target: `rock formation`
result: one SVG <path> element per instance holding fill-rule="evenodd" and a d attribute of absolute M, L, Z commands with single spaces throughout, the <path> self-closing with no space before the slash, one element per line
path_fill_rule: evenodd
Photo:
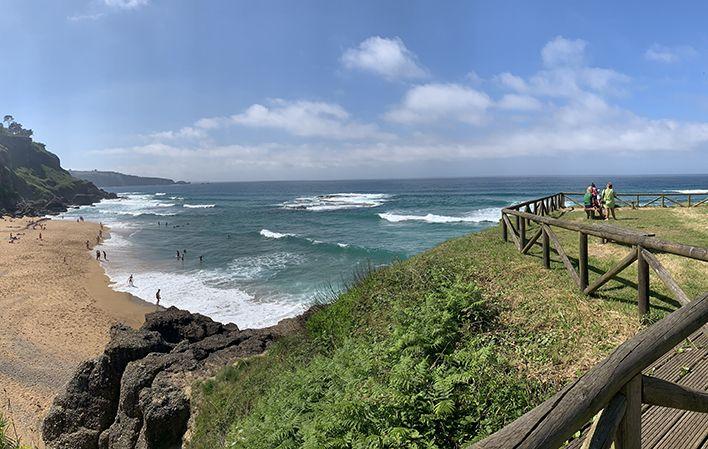
<path fill-rule="evenodd" d="M 48 449 L 165 449 L 180 448 L 190 415 L 190 386 L 195 379 L 212 375 L 220 368 L 238 359 L 262 353 L 274 339 L 301 325 L 303 318 L 287 319 L 270 328 L 241 330 L 234 324 L 221 325 L 207 317 L 171 307 L 165 310 L 147 314 L 145 324 L 138 330 L 122 325 L 116 325 L 111 330 L 111 338 L 102 355 L 79 366 L 72 380 L 67 384 L 65 392 L 56 398 L 43 424 L 43 438 Z"/>

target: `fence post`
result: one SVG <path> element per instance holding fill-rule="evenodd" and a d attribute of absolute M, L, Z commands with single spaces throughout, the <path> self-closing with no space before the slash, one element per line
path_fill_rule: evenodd
<path fill-rule="evenodd" d="M 639 313 L 641 317 L 649 313 L 649 265 L 642 253 L 642 247 L 638 245 L 636 250 L 638 251 L 637 258 L 638 265 L 637 266 L 638 271 L 637 294 Z"/>
<path fill-rule="evenodd" d="M 502 213 L 501 226 L 502 224 L 502 238 L 504 242 L 507 242 L 508 240 L 508 231 L 506 223 L 504 219 L 505 214 Z"/>
<path fill-rule="evenodd" d="M 542 231 L 542 237 L 543 259 L 543 267 L 549 269 L 550 267 L 550 247 L 549 236 L 544 228 Z"/>
<path fill-rule="evenodd" d="M 665 195 L 662 195 L 661 198 L 661 206 L 662 208 L 665 207 Z"/>
<path fill-rule="evenodd" d="M 588 286 L 588 235 L 580 231 L 579 236 L 579 268 L 580 288 L 583 292 Z"/>
<path fill-rule="evenodd" d="M 522 219 L 520 222 L 519 233 L 519 242 L 520 244 L 519 249 L 520 251 L 525 247 L 526 243 L 526 219 Z"/>
<path fill-rule="evenodd" d="M 691 194 L 688 194 L 688 205 L 686 206 L 691 207 Z"/>
<path fill-rule="evenodd" d="M 623 388 L 622 393 L 624 394 L 626 401 L 625 415 L 620 424 L 618 429 L 615 447 L 618 449 L 641 449 L 641 426 L 642 386 L 641 373 L 630 380 Z"/>

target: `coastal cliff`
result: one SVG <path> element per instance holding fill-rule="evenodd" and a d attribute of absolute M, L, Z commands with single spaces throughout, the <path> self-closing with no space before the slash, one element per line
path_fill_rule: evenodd
<path fill-rule="evenodd" d="M 63 212 L 71 205 L 88 205 L 106 198 L 116 198 L 115 194 L 100 189 L 90 182 L 74 178 L 61 167 L 59 158 L 47 150 L 44 144 L 35 142 L 29 136 L 18 136 L 0 132 L 0 212 L 16 215 L 39 215 Z"/>
<path fill-rule="evenodd" d="M 151 177 L 147 177 L 131 175 L 110 171 L 103 171 L 95 170 L 89 171 L 69 170 L 69 173 L 76 178 L 85 180 L 91 182 L 97 186 L 102 187 L 110 186 L 114 187 L 121 186 L 152 186 L 163 185 L 188 184 L 183 181 L 175 181 L 167 178 Z"/>

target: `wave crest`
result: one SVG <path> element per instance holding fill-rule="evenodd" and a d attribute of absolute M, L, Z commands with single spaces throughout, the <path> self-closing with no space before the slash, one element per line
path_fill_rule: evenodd
<path fill-rule="evenodd" d="M 419 221 L 429 223 L 441 224 L 448 223 L 470 223 L 493 222 L 498 221 L 501 215 L 499 208 L 489 208 L 478 210 L 464 216 L 452 216 L 438 215 L 430 213 L 425 215 L 406 215 L 389 212 L 377 214 L 379 217 L 387 221 L 394 223 L 409 221 Z"/>
<path fill-rule="evenodd" d="M 329 211 L 347 209 L 368 208 L 377 207 L 382 205 L 389 200 L 390 195 L 377 193 L 376 194 L 356 193 L 335 193 L 331 194 L 295 198 L 294 200 L 282 203 L 281 206 L 285 209 L 315 211 Z"/>

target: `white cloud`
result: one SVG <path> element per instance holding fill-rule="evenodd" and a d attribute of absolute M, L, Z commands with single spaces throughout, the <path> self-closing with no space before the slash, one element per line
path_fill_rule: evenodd
<path fill-rule="evenodd" d="M 229 118 L 229 123 L 252 127 L 258 127 L 279 129 L 294 135 L 304 137 L 318 137 L 340 139 L 355 139 L 386 138 L 385 134 L 379 131 L 375 125 L 357 123 L 351 120 L 348 112 L 341 105 L 323 102 L 302 101 L 290 102 L 284 100 L 276 99 L 271 107 L 257 104 L 252 105 L 242 113 L 234 115 Z"/>
<path fill-rule="evenodd" d="M 418 63 L 417 58 L 405 45 L 400 38 L 384 38 L 376 36 L 367 39 L 360 43 L 358 47 L 346 50 L 341 57 L 341 62 L 347 69 L 356 69 L 373 73 L 390 80 L 397 79 L 412 79 L 423 78 L 427 76 L 427 71 Z"/>
<path fill-rule="evenodd" d="M 502 85 L 515 91 L 522 93 L 527 91 L 528 87 L 525 81 L 520 77 L 512 74 L 508 72 L 504 72 L 496 76 L 495 79 Z"/>
<path fill-rule="evenodd" d="M 573 40 L 567 39 L 561 36 L 557 36 L 543 47 L 541 52 L 543 65 L 547 67 L 568 66 L 578 66 L 584 64 L 586 41 L 579 39 Z"/>
<path fill-rule="evenodd" d="M 122 9 L 136 9 L 140 7 L 145 6 L 149 3 L 149 0 L 103 0 L 104 4 L 110 7 Z"/>
<path fill-rule="evenodd" d="M 401 104 L 388 112 L 385 116 L 388 121 L 406 124 L 431 123 L 443 120 L 449 120 L 471 124 L 479 124 L 484 121 L 486 111 L 493 103 L 487 94 L 463 85 L 430 83 L 413 87 L 406 94 Z"/>
<path fill-rule="evenodd" d="M 657 44 L 653 44 L 649 49 L 647 49 L 644 55 L 647 60 L 655 62 L 666 63 L 674 63 L 691 58 L 697 55 L 697 51 L 691 46 L 683 46 L 669 47 Z"/>
<path fill-rule="evenodd" d="M 528 95 L 510 94 L 505 94 L 496 105 L 499 109 L 522 111 L 533 111 L 541 109 L 542 103 L 534 97 Z"/>
<path fill-rule="evenodd" d="M 283 131 L 289 134 L 300 137 L 314 137 L 332 139 L 390 139 L 393 135 L 380 131 L 376 125 L 359 123 L 351 119 L 350 115 L 342 106 L 333 103 L 306 101 L 289 101 L 281 99 L 272 99 L 269 105 L 257 104 L 252 105 L 242 112 L 229 116 L 203 118 L 198 120 L 191 126 L 184 127 L 177 131 L 164 131 L 150 135 L 156 139 L 183 139 L 206 138 L 209 131 L 233 126 L 241 126 L 253 128 L 269 128 Z"/>
<path fill-rule="evenodd" d="M 69 16 L 66 18 L 70 21 L 76 22 L 85 21 L 90 21 L 97 20 L 105 16 L 105 13 L 92 13 L 90 14 L 77 14 Z"/>

